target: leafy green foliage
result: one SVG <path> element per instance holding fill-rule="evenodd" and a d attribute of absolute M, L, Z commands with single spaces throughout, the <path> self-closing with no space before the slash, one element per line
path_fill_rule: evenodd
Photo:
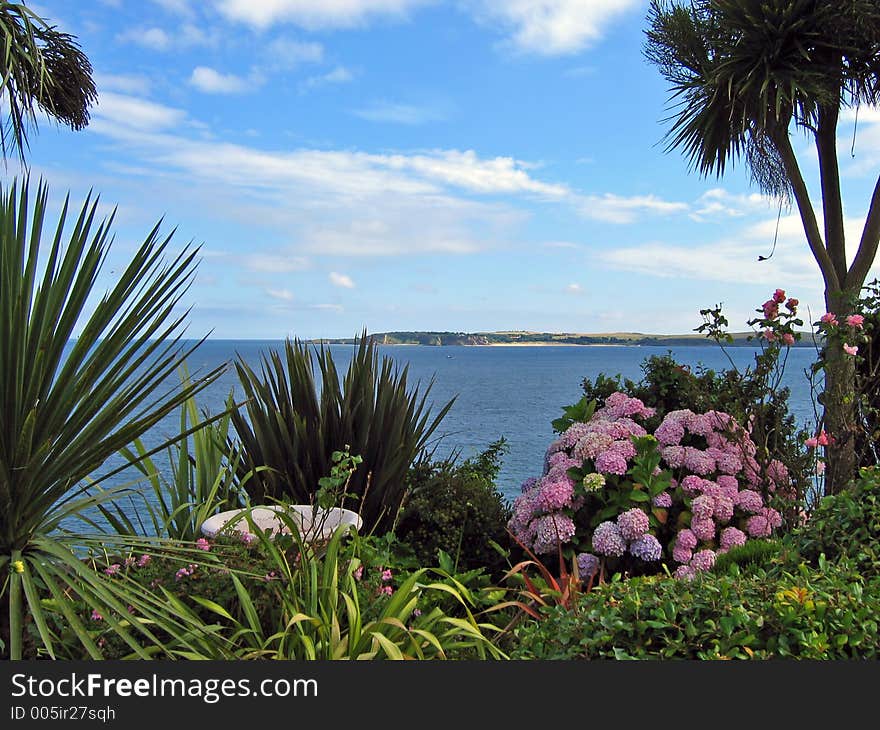
<path fill-rule="evenodd" d="M 286 341 L 283 354 L 273 350 L 263 357 L 259 375 L 241 360 L 235 364 L 247 401 L 244 412 L 233 413 L 233 424 L 241 445 L 240 474 L 254 473 L 246 488 L 254 503 L 283 498 L 304 504 L 311 503 L 323 477 L 331 473 L 333 453 L 347 448 L 363 460 L 352 475 L 341 506 L 361 514 L 365 531 L 387 531 L 393 525 L 405 494 L 405 481 L 408 468 L 419 455 L 455 400 L 448 402 L 432 419 L 428 400 L 431 384 L 419 396 L 418 385 L 411 391 L 407 381 L 408 367 L 398 368 L 389 357 L 379 358 L 377 346 L 364 333 L 355 349 L 349 368 L 341 381 L 329 349 L 314 349 L 320 374 L 320 393 L 316 382 L 312 352 L 305 343 Z"/>
<path fill-rule="evenodd" d="M 492 574 L 498 574 L 506 568 L 504 557 L 494 545 L 508 545 L 507 523 L 510 517 L 510 510 L 495 484 L 503 453 L 508 449 L 503 437 L 475 457 L 459 463 L 454 459 L 442 461 L 421 460 L 408 472 L 407 483 L 410 492 L 395 530 L 397 537 L 411 547 L 421 564 L 434 565 L 441 550 L 449 555 L 456 570 L 463 571 L 484 567 Z"/>
<path fill-rule="evenodd" d="M 740 546 L 734 546 L 726 552 L 718 554 L 713 568 L 714 572 L 723 572 L 733 565 L 742 567 L 753 566 L 765 567 L 775 560 L 779 558 L 783 548 L 782 542 L 777 539 L 769 539 L 765 540 L 751 540 Z"/>
<path fill-rule="evenodd" d="M 513 659 L 753 659 L 783 658 L 824 659 L 878 658 L 880 651 L 877 617 L 880 606 L 880 583 L 877 578 L 866 578 L 829 563 L 816 573 L 803 565 L 791 571 L 774 568 L 743 574 L 735 568 L 726 573 L 702 573 L 691 581 L 655 576 L 613 581 L 597 586 L 582 596 L 576 609 L 548 608 L 543 620 L 526 622 L 514 631 L 510 653 Z"/>
<path fill-rule="evenodd" d="M 802 558 L 817 566 L 821 555 L 830 561 L 846 560 L 865 576 L 880 576 L 880 468 L 861 468 L 859 479 L 838 494 L 824 497 L 810 515 L 805 524 L 792 534 L 792 543 Z"/>
<path fill-rule="evenodd" d="M 0 193 L 0 377 L 0 563 L 0 573 L 8 575 L 0 590 L 0 637 L 13 659 L 21 657 L 22 619 L 26 606 L 50 655 L 53 645 L 41 602 L 40 585 L 57 599 L 62 595 L 110 595 L 114 589 L 83 567 L 73 550 L 76 546 L 100 544 L 100 538 L 58 532 L 61 523 L 120 495 L 120 488 L 90 494 L 85 481 L 113 454 L 136 439 L 221 374 L 222 367 L 185 386 L 169 388 L 168 381 L 197 345 L 180 342 L 184 317 L 175 312 L 193 274 L 196 251 L 185 250 L 168 262 L 162 260 L 170 242 L 155 227 L 110 288 L 96 303 L 91 300 L 109 246 L 112 217 L 95 226 L 98 201 L 87 199 L 71 231 L 65 231 L 69 209 L 65 202 L 48 250 L 40 252 L 49 192 L 42 184 L 30 209 L 27 183 L 20 192 L 15 183 Z M 97 653 L 80 624 L 72 624 L 86 647 Z M 107 470 L 89 482 L 100 485 L 115 472 Z"/>

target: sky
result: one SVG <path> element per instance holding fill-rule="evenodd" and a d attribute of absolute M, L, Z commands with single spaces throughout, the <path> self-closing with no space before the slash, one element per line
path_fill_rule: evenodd
<path fill-rule="evenodd" d="M 180 306 L 190 307 L 188 335 L 235 339 L 328 338 L 395 330 L 689 333 L 702 323 L 698 310 L 720 304 L 737 332 L 778 286 L 801 300 L 805 319 L 816 321 L 823 311 L 821 275 L 806 246 L 799 217 L 751 187 L 744 165 L 728 171 L 722 179 L 699 177 L 681 153 L 665 149 L 671 98 L 664 78 L 643 56 L 648 2 L 631 0 L 42 0 L 26 4 L 76 38 L 92 63 L 99 95 L 87 129 L 77 132 L 43 121 L 31 138 L 30 175 L 46 179 L 55 211 L 68 191 L 75 202 L 99 193 L 102 215 L 116 209 L 115 238 L 103 277 L 106 283 L 159 221 L 175 252 L 189 244 L 200 246 L 198 271 Z M 847 110 L 839 130 L 849 249 L 854 249 L 880 165 L 880 112 L 875 109 Z M 816 154 L 805 136 L 794 139 L 812 195 L 818 195 Z"/>

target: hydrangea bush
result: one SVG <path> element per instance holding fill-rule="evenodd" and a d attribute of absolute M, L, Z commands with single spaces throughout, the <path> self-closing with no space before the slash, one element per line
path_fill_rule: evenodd
<path fill-rule="evenodd" d="M 542 477 L 527 479 L 514 503 L 509 529 L 521 543 L 538 554 L 554 554 L 561 548 L 566 556 L 575 559 L 582 580 L 594 577 L 603 569 L 638 574 L 662 572 L 664 565 L 679 578 L 712 568 L 716 555 L 753 539 L 769 538 L 782 524 L 781 512 L 769 505 L 770 497 L 783 500 L 794 497 L 787 468 L 776 459 L 762 468 L 755 459 L 757 449 L 746 428 L 725 412 L 696 413 L 686 409 L 669 411 L 651 435 L 643 424 L 655 414 L 639 399 L 615 391 L 597 411 L 594 404 L 582 412 L 584 420 L 564 421 L 562 434 L 547 449 Z"/>

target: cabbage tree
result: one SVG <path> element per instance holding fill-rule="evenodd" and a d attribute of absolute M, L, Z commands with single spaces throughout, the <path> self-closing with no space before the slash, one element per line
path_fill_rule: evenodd
<path fill-rule="evenodd" d="M 646 54 L 669 83 L 676 104 L 668 137 L 670 149 L 680 148 L 700 174 L 722 176 L 730 164 L 744 158 L 756 183 L 765 193 L 794 200 L 802 220 L 806 241 L 822 274 L 826 309 L 842 322 L 851 312 L 875 257 L 880 239 L 880 176 L 876 182 L 860 237 L 853 251 L 847 252 L 837 142 L 839 119 L 845 108 L 876 104 L 880 98 L 880 4 L 875 0 L 693 0 L 682 2 L 652 1 L 648 19 Z M 837 439 L 833 448 L 828 449 L 827 491 L 837 491 L 855 475 L 855 437 L 854 361 L 842 348 L 843 342 L 830 337 L 824 346 L 825 388 L 823 396 L 825 428 Z M 805 134 L 815 146 L 819 161 L 820 197 L 812 199 L 792 139 L 795 133 Z"/>

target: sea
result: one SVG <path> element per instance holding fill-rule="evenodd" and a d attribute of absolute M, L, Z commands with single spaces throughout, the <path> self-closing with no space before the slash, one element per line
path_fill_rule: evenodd
<path fill-rule="evenodd" d="M 391 358 L 398 367 L 408 366 L 409 387 L 423 392 L 431 384 L 429 399 L 436 411 L 454 397 L 454 405 L 441 422 L 432 444 L 440 457 L 458 452 L 463 459 L 477 454 L 502 436 L 510 448 L 503 458 L 497 484 L 504 498 L 512 501 L 526 478 L 540 475 L 547 446 L 554 438 L 551 421 L 562 414 L 562 407 L 577 402 L 583 395 L 581 384 L 585 377 L 593 379 L 601 373 L 641 380 L 643 362 L 652 355 L 671 354 L 681 364 L 718 370 L 732 367 L 729 358 L 741 370 L 753 364 L 756 350 L 749 347 L 685 346 L 676 347 L 620 346 L 445 346 L 393 345 L 379 347 L 380 356 Z M 190 357 L 187 364 L 193 378 L 203 375 L 225 362 L 229 366 L 225 373 L 197 396 L 200 409 L 215 413 L 222 411 L 228 395 L 242 396 L 233 364 L 237 357 L 258 369 L 261 357 L 272 349 L 283 350 L 283 342 L 272 341 L 208 339 Z M 790 408 L 801 423 L 807 426 L 815 423 L 814 405 L 807 373 L 816 356 L 815 348 L 790 348 L 781 384 L 791 389 Z M 149 447 L 177 433 L 180 417 L 174 413 L 158 424 L 144 439 Z M 327 345 L 339 370 L 344 372 L 355 349 L 350 345 Z"/>

